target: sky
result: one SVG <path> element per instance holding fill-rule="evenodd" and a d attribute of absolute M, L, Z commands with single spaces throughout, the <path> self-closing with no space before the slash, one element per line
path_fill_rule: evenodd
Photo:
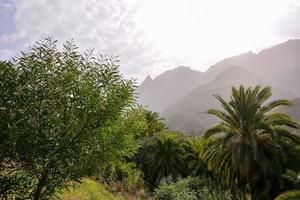
<path fill-rule="evenodd" d="M 290 39 L 300 38 L 300 0 L 154 0 L 0 0 L 0 59 L 9 59 L 14 56 L 18 56 L 21 50 L 25 50 L 39 40 L 45 37 L 52 37 L 63 43 L 67 40 L 73 39 L 81 49 L 95 49 L 96 53 L 112 56 L 118 56 L 120 60 L 120 71 L 127 77 L 135 78 L 140 83 L 149 74 L 154 77 L 166 70 L 182 65 L 189 66 L 193 69 L 205 71 L 214 63 L 227 57 L 251 51 L 255 52 Z"/>

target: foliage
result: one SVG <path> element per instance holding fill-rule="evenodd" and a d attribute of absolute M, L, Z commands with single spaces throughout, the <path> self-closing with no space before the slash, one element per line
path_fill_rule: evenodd
<path fill-rule="evenodd" d="M 137 107 L 132 109 L 131 110 L 127 115 L 127 122 L 131 121 L 131 123 L 127 123 L 128 125 L 132 124 L 129 128 L 130 131 L 135 132 L 138 139 L 142 139 L 153 136 L 154 134 L 166 129 L 165 122 L 164 124 L 163 118 L 159 117 L 159 114 L 155 112 L 148 110 L 147 109 L 140 106 Z"/>
<path fill-rule="evenodd" d="M 107 182 L 110 184 L 120 183 L 122 186 L 122 188 L 125 188 L 127 192 L 131 193 L 135 193 L 141 190 L 146 188 L 146 185 L 143 178 L 143 173 L 136 167 L 136 163 L 132 162 L 128 162 L 121 161 L 117 162 L 112 162 L 103 172 L 106 174 L 101 174 L 100 177 L 103 181 L 103 182 Z"/>
<path fill-rule="evenodd" d="M 127 193 L 123 191 L 118 191 L 114 190 L 113 192 L 114 185 L 107 185 L 88 178 L 84 178 L 80 183 L 74 182 L 67 188 L 60 192 L 62 193 L 57 194 L 58 198 L 58 199 L 67 200 L 87 199 L 100 200 L 148 200 L 152 199 L 148 196 L 148 194 L 142 191 L 137 192 L 139 193 L 133 194 Z"/>
<path fill-rule="evenodd" d="M 0 190 L 23 198 L 40 199 L 48 199 L 58 188 L 65 187 L 70 180 L 78 180 L 84 176 L 93 174 L 109 161 L 134 153 L 131 141 L 132 136 L 127 132 L 120 132 L 124 112 L 132 105 L 134 89 L 133 82 L 125 79 L 119 74 L 118 67 L 114 59 L 108 59 L 104 57 L 94 57 L 92 52 L 80 53 L 77 47 L 68 41 L 62 48 L 57 48 L 57 42 L 47 38 L 42 43 L 38 43 L 27 53 L 22 53 L 22 56 L 10 62 L 0 62 L 0 128 L 1 132 L 0 141 L 0 154 L 1 166 L 0 181 L 9 184 L 1 184 Z"/>
<path fill-rule="evenodd" d="M 166 178 L 162 180 L 159 186 L 155 190 L 154 197 L 158 200 L 172 200 L 176 199 L 189 200 L 227 200 L 231 199 L 229 193 L 229 192 L 217 187 L 214 181 L 206 178 L 200 177 L 189 177 L 184 179 L 180 179 L 175 182 L 173 182 L 170 178 Z"/>
<path fill-rule="evenodd" d="M 209 141 L 202 138 L 192 137 L 188 137 L 185 141 L 183 145 L 183 146 L 185 150 L 185 162 L 187 174 L 186 175 L 194 176 L 205 175 L 209 175 L 209 173 L 207 169 L 207 166 L 205 162 L 204 157 L 205 150 Z"/>
<path fill-rule="evenodd" d="M 141 148 L 136 156 L 137 163 L 139 167 L 143 172 L 145 176 L 146 181 L 153 187 L 158 184 L 160 180 L 164 177 L 170 176 L 177 177 L 183 175 L 184 165 L 184 149 L 182 145 L 182 139 L 180 135 L 175 132 L 166 129 L 165 130 L 150 138 L 146 141 L 145 145 Z"/>
<path fill-rule="evenodd" d="M 282 163 L 283 167 L 283 171 L 281 177 L 282 177 L 281 184 L 281 192 L 285 191 L 290 190 L 300 189 L 300 180 L 298 174 L 299 176 L 300 168 L 300 145 L 295 144 L 289 141 L 283 140 L 282 139 L 280 143 L 286 154 L 286 159 L 284 163 Z"/>
<path fill-rule="evenodd" d="M 275 200 L 299 200 L 300 198 L 300 192 L 299 190 L 297 191 L 291 191 L 285 192 L 281 194 L 277 197 L 276 198 Z"/>
<path fill-rule="evenodd" d="M 123 126 L 121 130 L 119 131 L 122 131 L 128 134 L 128 133 L 132 133 L 129 135 L 134 135 L 136 140 L 138 140 L 142 143 L 143 138 L 149 134 L 147 134 L 148 130 L 149 123 L 148 120 L 147 121 L 145 112 L 150 112 L 152 111 L 148 111 L 140 107 L 136 107 L 138 108 L 133 108 L 127 111 L 124 117 L 124 120 L 122 120 L 123 124 Z"/>
<path fill-rule="evenodd" d="M 80 199 L 85 199 L 104 200 L 121 200 L 125 199 L 121 197 L 119 197 L 113 194 L 106 190 L 104 186 L 97 182 L 89 179 L 83 179 L 81 183 L 73 183 L 68 189 L 64 189 L 61 194 L 58 194 L 58 198 L 63 200 Z"/>
<path fill-rule="evenodd" d="M 175 183 L 172 182 L 170 178 L 165 178 L 167 179 L 163 179 L 158 187 L 158 188 L 155 189 L 155 199 L 160 200 L 172 200 L 177 199 L 180 197 L 185 200 L 196 200 L 197 198 L 195 191 L 190 190 L 187 185 L 186 182 L 179 181 Z"/>
<path fill-rule="evenodd" d="M 245 88 L 241 86 L 238 88 L 232 88 L 231 100 L 227 102 L 221 97 L 217 95 L 215 96 L 221 103 L 223 110 L 212 109 L 207 112 L 217 117 L 222 121 L 215 126 L 206 131 L 205 137 L 215 137 L 215 142 L 207 150 L 205 155 L 209 170 L 213 170 L 216 175 L 222 178 L 223 182 L 229 186 L 234 194 L 235 192 L 235 186 L 238 185 L 240 189 L 245 190 L 249 187 L 253 199 L 273 199 L 278 192 L 282 164 L 286 155 L 280 143 L 280 139 L 286 139 L 292 142 L 300 142 L 299 138 L 290 132 L 286 127 L 293 128 L 298 128 L 298 124 L 292 120 L 290 116 L 277 112 L 272 112 L 276 107 L 281 106 L 290 105 L 289 100 L 278 100 L 266 103 L 271 96 L 271 89 L 268 87 L 262 88 L 258 86 L 254 88 Z"/>
<path fill-rule="evenodd" d="M 154 112 L 144 109 L 144 113 L 147 123 L 147 127 L 146 134 L 144 135 L 149 136 L 153 136 L 153 134 L 161 131 L 165 129 L 166 128 L 164 122 L 163 123 L 163 118 L 160 118 L 158 113 L 156 112 Z"/>

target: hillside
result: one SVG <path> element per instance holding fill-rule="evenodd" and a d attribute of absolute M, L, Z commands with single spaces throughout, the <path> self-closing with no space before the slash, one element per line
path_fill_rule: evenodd
<path fill-rule="evenodd" d="M 201 72 L 190 69 L 191 68 L 181 66 L 163 73 L 152 80 L 150 76 L 147 77 L 140 87 L 138 87 L 136 91 L 138 98 L 138 103 L 149 107 L 152 111 L 160 112 L 180 98 L 186 95 L 190 91 L 202 83 L 203 73 Z"/>
<path fill-rule="evenodd" d="M 200 134 L 207 128 L 214 124 L 216 121 L 214 118 L 205 113 L 208 109 L 213 108 L 219 108 L 219 102 L 212 96 L 216 94 L 220 95 L 226 99 L 228 99 L 230 94 L 231 88 L 233 86 L 238 86 L 242 84 L 246 86 L 254 86 L 258 84 L 262 85 L 267 85 L 264 81 L 252 73 L 240 67 L 234 66 L 230 66 L 225 70 L 218 75 L 213 81 L 207 84 L 198 87 L 192 91 L 162 112 L 162 116 L 166 119 L 167 124 L 170 128 L 181 131 L 191 134 Z M 281 89 L 277 87 L 273 87 L 273 99 L 282 98 L 293 98 L 294 95 Z"/>
<path fill-rule="evenodd" d="M 300 42 L 299 38 L 294 40 L 289 40 L 285 42 L 263 50 L 256 54 L 250 52 L 229 58 L 223 60 L 210 67 L 208 71 L 205 74 L 205 76 L 208 81 L 211 80 L 218 75 L 221 71 L 225 70 L 228 66 L 235 65 L 240 66 L 252 73 L 265 80 L 268 84 L 273 86 L 277 86 L 294 93 L 298 96 L 300 96 L 300 90 L 298 86 L 300 83 L 300 59 L 299 61 L 300 53 Z"/>
<path fill-rule="evenodd" d="M 263 84 L 263 81 L 261 80 L 255 75 L 240 67 L 234 66 L 229 66 L 226 70 L 222 72 L 211 82 L 207 84 L 199 86 L 182 98 L 170 106 L 162 112 L 162 116 L 166 119 L 166 123 L 170 128 L 188 133 L 195 134 L 199 134 L 203 132 L 207 128 L 217 121 L 213 118 L 205 113 L 208 109 L 213 108 L 219 108 L 219 104 L 217 100 L 213 97 L 213 94 L 218 94 L 222 96 L 226 99 L 228 99 L 231 87 L 241 85 L 239 84 L 250 85 Z M 239 77 L 238 79 L 231 77 Z"/>

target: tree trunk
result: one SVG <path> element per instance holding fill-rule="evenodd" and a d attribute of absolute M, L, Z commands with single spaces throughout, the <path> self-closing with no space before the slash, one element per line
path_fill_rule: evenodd
<path fill-rule="evenodd" d="M 47 169 L 46 171 L 45 169 L 44 172 L 42 174 L 41 178 L 39 180 L 38 184 L 34 193 L 34 197 L 33 200 L 40 200 L 43 187 L 44 187 L 48 173 Z"/>

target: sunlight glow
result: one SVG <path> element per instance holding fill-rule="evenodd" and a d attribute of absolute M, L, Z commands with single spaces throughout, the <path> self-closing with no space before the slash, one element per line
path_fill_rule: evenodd
<path fill-rule="evenodd" d="M 288 10 L 291 5 L 296 1 L 278 0 L 227 0 L 225 1 L 219 0 L 145 0 L 141 4 L 142 7 L 139 14 L 138 22 L 148 36 L 161 51 L 162 55 L 166 57 L 183 58 L 183 62 L 193 65 L 230 56 L 251 50 L 256 51 L 278 42 L 286 40 L 274 34 L 274 28 L 279 17 Z M 209 66 L 201 66 L 202 70 Z"/>

